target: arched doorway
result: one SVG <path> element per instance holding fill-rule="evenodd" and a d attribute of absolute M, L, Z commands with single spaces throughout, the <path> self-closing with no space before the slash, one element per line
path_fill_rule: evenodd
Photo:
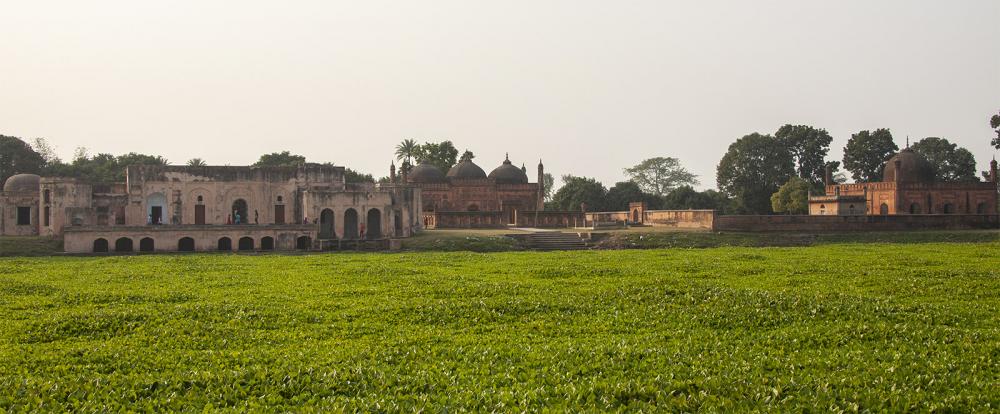
<path fill-rule="evenodd" d="M 632 213 L 632 222 L 635 223 L 639 223 L 639 211 L 638 209 L 634 209 Z"/>
<path fill-rule="evenodd" d="M 123 238 L 116 239 L 115 246 L 115 252 L 133 252 L 133 241 L 129 238 Z"/>
<path fill-rule="evenodd" d="M 195 243 L 193 238 L 189 237 L 184 237 L 178 240 L 178 251 L 186 252 L 195 251 Z"/>
<path fill-rule="evenodd" d="M 367 217 L 366 238 L 371 240 L 375 239 L 379 239 L 382 237 L 381 228 L 381 213 L 379 209 L 374 208 L 369 210 L 368 209 Z"/>
<path fill-rule="evenodd" d="M 307 236 L 301 236 L 296 239 L 296 248 L 300 250 L 309 250 L 311 247 L 311 238 Z"/>
<path fill-rule="evenodd" d="M 93 241 L 93 252 L 98 253 L 104 253 L 108 252 L 109 248 L 109 244 L 107 240 L 103 238 L 100 238 Z"/>
<path fill-rule="evenodd" d="M 274 240 L 271 236 L 266 236 L 261 239 L 261 250 L 274 250 Z"/>
<path fill-rule="evenodd" d="M 889 213 L 889 208 L 887 204 L 886 203 L 882 203 L 880 206 L 880 215 L 888 215 Z"/>
<path fill-rule="evenodd" d="M 344 230 L 343 239 L 358 239 L 358 214 L 356 210 L 352 208 L 348 208 L 344 214 Z"/>
<path fill-rule="evenodd" d="M 140 239 L 139 248 L 139 252 L 150 252 L 154 251 L 154 239 L 147 237 Z"/>
<path fill-rule="evenodd" d="M 218 240 L 217 247 L 218 251 L 232 251 L 232 242 L 230 238 L 226 237 L 223 237 Z"/>
<path fill-rule="evenodd" d="M 248 211 L 247 202 L 243 199 L 238 199 L 233 202 L 231 210 L 232 210 L 231 214 L 233 214 L 233 224 L 247 224 L 248 222 L 247 209 Z"/>
<path fill-rule="evenodd" d="M 243 237 L 238 240 L 238 249 L 241 251 L 250 251 L 254 249 L 254 239 L 250 237 Z"/>
<path fill-rule="evenodd" d="M 820 207 L 820 215 L 826 215 L 826 208 L 825 204 L 821 204 Z"/>
<path fill-rule="evenodd" d="M 325 209 L 320 213 L 320 218 L 319 239 L 331 239 L 336 238 L 334 226 L 334 212 L 330 209 Z"/>
<path fill-rule="evenodd" d="M 395 237 L 403 237 L 403 230 L 402 215 L 399 211 L 395 211 L 394 216 L 394 233 Z"/>
<path fill-rule="evenodd" d="M 166 210 L 167 201 L 165 195 L 162 193 L 153 193 L 148 196 L 146 201 L 147 211 L 147 224 L 157 225 L 165 223 L 164 215 Z"/>

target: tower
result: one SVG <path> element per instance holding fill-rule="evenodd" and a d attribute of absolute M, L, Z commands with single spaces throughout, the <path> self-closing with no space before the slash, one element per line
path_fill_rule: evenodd
<path fill-rule="evenodd" d="M 994 184 L 998 184 L 998 163 L 995 157 L 994 158 L 990 164 L 990 181 L 994 183 Z"/>
<path fill-rule="evenodd" d="M 396 184 L 396 168 L 393 161 L 392 163 L 391 161 L 390 169 L 390 173 L 389 177 L 390 183 Z"/>
<path fill-rule="evenodd" d="M 538 190 L 536 211 L 544 210 L 545 187 L 544 176 L 544 168 L 541 158 L 537 168 L 537 184 Z"/>

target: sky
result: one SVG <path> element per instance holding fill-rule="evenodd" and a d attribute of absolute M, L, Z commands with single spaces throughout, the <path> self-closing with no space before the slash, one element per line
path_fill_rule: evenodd
<path fill-rule="evenodd" d="M 507 151 L 515 164 L 527 164 L 532 181 L 539 158 L 549 173 L 594 177 L 609 186 L 625 179 L 622 169 L 654 156 L 676 157 L 701 180 L 700 188 L 715 188 L 715 167 L 730 143 L 751 132 L 772 133 L 786 123 L 826 128 L 834 138 L 829 158 L 839 160 L 849 135 L 863 129 L 890 128 L 898 145 L 927 136 L 944 137 L 972 151 L 981 171 L 995 155 L 988 120 L 1000 107 L 1000 1 L 639 1 L 472 1 L 168 1 L 0 1 L 0 134 L 30 139 L 45 137 L 63 159 L 70 159 L 76 147 L 117 154 L 131 152 L 161 155 L 178 164 L 199 156 L 215 166 L 252 164 L 262 153 L 289 150 L 316 162 L 329 161 L 378 176 L 387 176 L 395 145 L 407 137 L 422 141 L 452 140 L 459 151 L 470 149 L 487 172 L 501 163 Z"/>

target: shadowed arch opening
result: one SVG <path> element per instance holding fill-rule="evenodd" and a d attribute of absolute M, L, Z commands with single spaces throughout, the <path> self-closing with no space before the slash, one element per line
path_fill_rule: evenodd
<path fill-rule="evenodd" d="M 195 251 L 195 242 L 193 238 L 189 237 L 184 237 L 178 240 L 178 251 L 186 252 Z"/>
<path fill-rule="evenodd" d="M 343 239 L 358 239 L 358 214 L 356 210 L 352 208 L 350 208 L 345 211 L 344 216 L 344 230 Z"/>
<path fill-rule="evenodd" d="M 366 233 L 365 235 L 367 239 L 379 239 L 382 237 L 381 228 L 381 213 L 379 209 L 374 208 L 367 211 L 367 222 Z"/>
<path fill-rule="evenodd" d="M 115 252 L 133 252 L 133 241 L 129 238 L 123 237 L 116 240 L 115 245 Z"/>
<path fill-rule="evenodd" d="M 217 247 L 217 249 L 221 251 L 231 251 L 232 249 L 232 242 L 230 238 L 226 237 L 223 237 L 218 240 Z"/>
<path fill-rule="evenodd" d="M 266 236 L 261 239 L 260 245 L 261 243 L 261 250 L 274 250 L 274 241 L 273 237 L 267 236 Z"/>
<path fill-rule="evenodd" d="M 987 203 L 983 202 L 981 202 L 977 204 L 977 214 L 987 214 Z"/>
<path fill-rule="evenodd" d="M 296 248 L 300 250 L 310 250 L 312 242 L 310 237 L 306 236 L 301 236 L 296 239 Z"/>
<path fill-rule="evenodd" d="M 98 253 L 105 253 L 109 251 L 109 244 L 107 240 L 103 238 L 99 238 L 93 241 L 93 252 Z"/>
<path fill-rule="evenodd" d="M 153 239 L 148 237 L 140 239 L 139 246 L 139 252 L 150 252 L 154 251 L 155 244 Z"/>
<path fill-rule="evenodd" d="M 247 211 L 248 209 L 246 201 L 242 199 L 238 199 L 233 202 L 231 210 L 233 215 L 233 224 L 246 224 L 248 221 Z M 239 218 L 237 218 L 237 213 L 238 215 Z"/>
<path fill-rule="evenodd" d="M 922 209 L 919 203 L 912 203 L 910 206 L 910 214 L 921 214 L 922 210 Z"/>
<path fill-rule="evenodd" d="M 638 223 L 639 221 L 639 211 L 638 209 L 634 209 L 632 213 L 632 222 L 634 223 Z"/>
<path fill-rule="evenodd" d="M 943 206 L 943 213 L 946 214 L 953 214 L 955 213 L 955 209 L 953 204 L 949 203 L 945 203 Z"/>
<path fill-rule="evenodd" d="M 319 239 L 331 239 L 335 238 L 334 219 L 334 212 L 330 209 L 325 209 L 320 213 L 320 218 Z"/>
<path fill-rule="evenodd" d="M 401 212 L 395 210 L 394 214 L 394 218 L 393 222 L 394 226 L 394 237 L 403 237 L 403 221 Z"/>
<path fill-rule="evenodd" d="M 889 208 L 887 204 L 886 203 L 882 203 L 880 206 L 880 215 L 888 215 L 889 213 Z"/>
<path fill-rule="evenodd" d="M 254 245 L 255 243 L 253 238 L 249 237 L 243 237 L 238 240 L 238 249 L 241 251 L 249 251 L 254 249 Z"/>

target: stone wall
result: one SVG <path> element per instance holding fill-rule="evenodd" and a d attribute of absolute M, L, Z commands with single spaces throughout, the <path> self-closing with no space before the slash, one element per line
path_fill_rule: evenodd
<path fill-rule="evenodd" d="M 39 235 L 38 231 L 41 219 L 38 208 L 38 193 L 34 192 L 0 192 L 0 234 L 10 236 L 26 236 Z M 18 225 L 18 209 L 29 208 L 29 225 Z"/>
<path fill-rule="evenodd" d="M 177 226 L 82 226 L 66 228 L 63 234 L 65 251 L 69 253 L 95 253 L 95 241 L 102 240 L 106 242 L 108 252 L 116 252 L 116 243 L 121 239 L 129 240 L 132 247 L 130 251 L 140 251 L 145 239 L 152 240 L 152 252 L 170 252 L 181 251 L 181 239 L 190 238 L 193 243 L 193 251 L 218 251 L 220 238 L 229 238 L 229 251 L 239 251 L 241 239 L 252 239 L 252 247 L 248 250 L 296 250 L 299 238 L 308 238 L 308 249 L 312 249 L 317 238 L 317 225 L 245 225 L 211 226 L 182 225 Z M 264 245 L 265 239 L 269 237 L 274 246 L 269 249 Z"/>
<path fill-rule="evenodd" d="M 599 223 L 621 223 L 626 221 L 633 224 L 641 224 L 659 227 L 690 228 L 712 229 L 714 220 L 716 214 L 714 210 L 640 210 L 633 214 L 628 211 L 587 213 L 587 219 L 590 224 Z"/>
<path fill-rule="evenodd" d="M 928 215 L 848 216 L 767 215 L 739 215 L 715 217 L 714 230 L 721 231 L 745 231 L 749 232 L 768 231 L 879 231 L 912 230 L 953 230 L 976 229 L 1000 229 L 1000 216 L 994 215 L 942 214 Z"/>
<path fill-rule="evenodd" d="M 537 212 L 533 211 L 517 212 L 512 217 L 509 213 L 498 211 L 486 212 L 441 211 L 437 212 L 424 212 L 423 217 L 423 224 L 425 228 L 433 229 L 464 228 L 491 228 L 522 227 L 557 228 L 584 227 L 588 224 L 585 214 L 581 212 L 543 211 Z"/>

